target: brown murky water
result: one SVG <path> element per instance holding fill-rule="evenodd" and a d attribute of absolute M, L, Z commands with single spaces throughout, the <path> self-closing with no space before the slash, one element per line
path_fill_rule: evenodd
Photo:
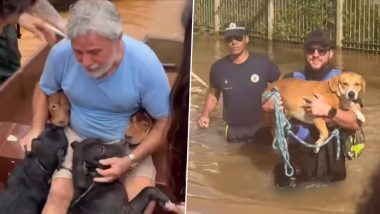
<path fill-rule="evenodd" d="M 202 110 L 206 91 L 204 84 L 192 77 L 190 134 L 188 177 L 188 210 L 203 213 L 254 213 L 295 213 L 299 214 L 324 213 L 354 213 L 355 206 L 374 168 L 379 161 L 379 152 L 380 147 L 376 139 L 380 134 L 380 126 L 377 121 L 380 116 L 380 73 L 378 69 L 380 65 L 380 55 L 369 54 L 350 51 L 337 52 L 335 63 L 337 67 L 355 71 L 363 75 L 368 83 L 366 93 L 362 96 L 365 107 L 364 111 L 367 121 L 363 127 L 366 134 L 366 147 L 362 155 L 358 159 L 346 162 L 348 173 L 346 181 L 327 184 L 308 184 L 292 189 L 282 190 L 273 186 L 272 169 L 278 158 L 277 153 L 270 148 L 260 148 L 256 146 L 244 144 L 228 144 L 223 140 L 224 123 L 222 119 L 222 108 L 219 104 L 211 119 L 211 127 L 206 130 L 198 130 L 195 121 L 200 115 Z M 226 54 L 227 50 L 223 41 L 218 36 L 194 35 L 192 71 L 208 84 L 209 70 L 212 62 Z M 295 45 L 275 44 L 271 45 L 265 42 L 253 41 L 249 49 L 263 53 L 268 53 L 280 68 L 283 74 L 300 69 L 303 64 L 302 47 Z"/>

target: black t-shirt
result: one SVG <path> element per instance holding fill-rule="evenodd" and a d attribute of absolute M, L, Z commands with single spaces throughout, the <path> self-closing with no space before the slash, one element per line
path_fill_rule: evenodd
<path fill-rule="evenodd" d="M 280 72 L 277 66 L 271 61 L 267 55 L 254 53 L 250 52 L 247 60 L 241 64 L 235 64 L 231 62 L 227 56 L 217 61 L 212 65 L 210 75 L 210 83 L 211 87 L 221 90 L 223 95 L 223 116 L 228 125 L 236 126 L 255 125 L 263 122 L 263 111 L 261 105 L 261 97 L 269 82 L 273 82 L 279 78 Z"/>
<path fill-rule="evenodd" d="M 18 30 L 16 26 L 17 25 L 8 25 L 3 28 L 3 32 L 1 32 L 0 37 L 0 83 L 4 80 L 12 75 L 20 66 L 20 60 L 21 56 L 19 51 L 17 42 L 18 36 Z"/>

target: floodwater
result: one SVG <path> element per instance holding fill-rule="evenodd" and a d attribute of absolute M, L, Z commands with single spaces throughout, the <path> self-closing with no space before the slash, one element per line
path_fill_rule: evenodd
<path fill-rule="evenodd" d="M 363 75 L 367 83 L 366 91 L 362 96 L 365 107 L 363 111 L 367 120 L 364 126 L 364 131 L 366 135 L 366 146 L 361 156 L 357 159 L 346 162 L 348 173 L 346 181 L 331 183 L 319 183 L 305 184 L 293 189 L 279 189 L 273 185 L 272 169 L 278 158 L 277 151 L 268 148 L 247 144 L 228 144 L 223 140 L 224 123 L 222 119 L 222 107 L 220 103 L 212 115 L 210 128 L 201 130 L 196 127 L 196 119 L 200 116 L 204 103 L 209 72 L 212 62 L 226 54 L 227 50 L 223 41 L 218 36 L 202 35 L 194 35 L 193 46 L 192 70 L 201 80 L 192 77 L 191 100 L 191 107 L 188 176 L 188 201 L 187 210 L 197 213 L 297 213 L 301 214 L 324 213 L 332 214 L 345 213 L 354 213 L 355 206 L 373 171 L 380 159 L 379 152 L 380 147 L 376 139 L 380 134 L 380 127 L 377 120 L 380 116 L 380 55 L 349 51 L 337 52 L 334 63 L 336 67 L 354 71 Z M 272 45 L 262 41 L 251 41 L 250 50 L 268 54 L 280 68 L 282 74 L 298 70 L 304 65 L 302 46 L 278 43 Z"/>

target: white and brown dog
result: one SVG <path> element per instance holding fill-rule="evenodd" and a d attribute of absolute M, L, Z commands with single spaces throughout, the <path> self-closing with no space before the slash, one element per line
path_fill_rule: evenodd
<path fill-rule="evenodd" d="M 69 121 L 70 113 L 70 104 L 68 99 L 65 95 L 63 91 L 59 91 L 49 96 L 48 97 L 48 109 L 50 117 L 50 122 L 56 126 L 60 127 L 64 127 L 68 125 Z"/>
<path fill-rule="evenodd" d="M 343 72 L 343 73 L 327 81 L 308 81 L 290 78 L 276 81 L 269 85 L 265 92 L 270 92 L 273 87 L 277 87 L 283 102 L 283 106 L 286 117 L 288 118 L 292 117 L 306 123 L 315 125 L 320 134 L 319 138 L 315 144 L 320 145 L 328 138 L 329 133 L 324 118 L 315 116 L 305 110 L 305 97 L 309 100 L 315 99 L 315 94 L 319 94 L 324 99 L 327 104 L 334 108 L 351 109 L 356 113 L 358 120 L 365 122 L 365 117 L 360 111 L 360 109 L 355 108 L 355 105 L 352 105 L 352 101 L 357 100 L 361 91 L 365 91 L 366 84 L 364 78 L 360 75 L 353 72 Z M 273 121 L 271 121 L 272 128 L 274 124 Z"/>
<path fill-rule="evenodd" d="M 149 133 L 152 128 L 153 128 L 154 122 L 152 118 L 150 116 L 146 111 L 142 109 L 137 112 L 130 117 L 128 127 L 125 131 L 124 133 L 125 139 L 127 139 L 129 143 L 129 144 L 136 145 L 140 143 Z"/>

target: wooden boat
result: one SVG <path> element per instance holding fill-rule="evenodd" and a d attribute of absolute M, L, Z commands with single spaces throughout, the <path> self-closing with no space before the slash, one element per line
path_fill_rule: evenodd
<path fill-rule="evenodd" d="M 18 141 L 23 137 L 30 128 L 32 117 L 32 106 L 31 102 L 34 88 L 40 76 L 49 51 L 49 46 L 44 46 L 37 51 L 33 57 L 10 78 L 0 86 L 0 179 L 0 191 L 3 189 L 10 172 L 18 161 L 25 156 Z M 179 39 L 167 38 L 161 38 L 147 35 L 144 41 L 155 51 L 162 63 L 168 75 L 170 82 L 173 82 L 176 76 L 179 61 L 182 57 L 177 53 L 182 53 L 182 43 Z M 154 154 L 154 160 L 157 170 L 156 184 L 173 200 L 176 201 L 175 197 L 177 189 L 173 189 L 169 184 L 169 177 L 175 173 L 170 172 L 167 158 L 169 149 L 165 147 Z M 155 213 L 161 213 L 158 208 Z M 171 150 L 173 153 L 177 150 Z"/>

